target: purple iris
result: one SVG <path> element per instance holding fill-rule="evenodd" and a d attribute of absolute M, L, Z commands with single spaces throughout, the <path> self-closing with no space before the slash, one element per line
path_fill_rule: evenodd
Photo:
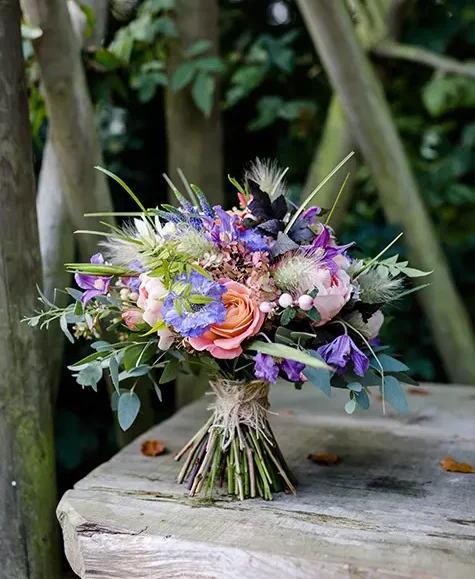
<path fill-rule="evenodd" d="M 266 380 L 274 384 L 276 382 L 279 372 L 279 367 L 272 356 L 258 352 L 255 357 L 255 376 L 262 379 Z"/>
<path fill-rule="evenodd" d="M 196 271 L 192 271 L 190 275 L 182 274 L 176 277 L 175 282 L 181 282 L 191 285 L 191 291 L 185 296 L 183 291 L 171 291 L 165 299 L 162 315 L 165 322 L 173 327 L 175 331 L 183 336 L 195 338 L 202 336 L 213 324 L 220 324 L 225 321 L 226 311 L 222 296 L 227 291 L 225 286 L 210 280 Z M 208 299 L 203 303 L 193 303 L 192 296 L 201 296 Z"/>
<path fill-rule="evenodd" d="M 287 375 L 289 381 L 294 382 L 298 382 L 301 378 L 301 372 L 305 369 L 305 364 L 292 360 L 287 359 L 283 359 L 280 365 L 280 369 Z"/>
<path fill-rule="evenodd" d="M 80 288 L 86 290 L 81 297 L 81 301 L 85 306 L 89 300 L 99 295 L 103 295 L 108 294 L 110 283 L 113 277 L 97 276 L 75 273 L 75 281 Z M 96 264 L 104 264 L 104 259 L 101 253 L 97 253 L 92 256 L 89 263 Z"/>
<path fill-rule="evenodd" d="M 369 360 L 365 354 L 358 349 L 351 338 L 347 335 L 343 335 L 338 337 L 329 344 L 322 346 L 317 349 L 317 353 L 329 364 L 338 368 L 337 373 L 341 375 L 350 360 L 353 364 L 354 372 L 359 376 L 364 376 L 369 366 Z"/>

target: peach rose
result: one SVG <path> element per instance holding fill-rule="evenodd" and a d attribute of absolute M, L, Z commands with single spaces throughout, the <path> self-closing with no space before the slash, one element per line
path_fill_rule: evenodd
<path fill-rule="evenodd" d="M 351 294 L 351 281 L 349 276 L 343 269 L 339 270 L 336 274 L 332 274 L 331 271 L 325 268 L 321 268 L 319 278 L 316 286 L 318 293 L 314 300 L 314 306 L 319 311 L 321 320 L 313 325 L 320 326 L 328 322 L 337 315 L 350 298 Z"/>
<path fill-rule="evenodd" d="M 226 308 L 226 318 L 222 324 L 213 324 L 208 331 L 198 338 L 189 338 L 190 346 L 199 351 L 207 350 L 214 357 L 220 359 L 231 359 L 239 356 L 242 352 L 241 344 L 243 340 L 258 333 L 263 323 L 265 314 L 260 311 L 258 305 L 252 300 L 251 290 L 242 284 L 234 281 L 227 280 L 223 282 L 227 290 L 223 297 L 223 301 Z"/>

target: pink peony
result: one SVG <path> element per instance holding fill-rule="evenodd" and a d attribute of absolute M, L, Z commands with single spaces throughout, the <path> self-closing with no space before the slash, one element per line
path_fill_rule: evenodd
<path fill-rule="evenodd" d="M 245 339 L 258 333 L 263 323 L 265 316 L 251 297 L 251 290 L 243 284 L 225 279 L 224 284 L 228 291 L 222 296 L 226 309 L 226 318 L 222 324 L 213 324 L 208 331 L 198 338 L 189 338 L 190 346 L 199 351 L 207 350 L 214 357 L 220 359 L 231 359 L 239 356 L 242 352 L 241 344 Z"/>
<path fill-rule="evenodd" d="M 315 280 L 316 282 L 315 286 L 318 290 L 318 293 L 314 300 L 314 306 L 319 312 L 321 320 L 313 325 L 320 326 L 328 322 L 337 315 L 350 298 L 352 289 L 350 277 L 344 270 L 339 270 L 336 274 L 332 274 L 330 270 L 326 268 L 319 268 L 318 275 Z"/>
<path fill-rule="evenodd" d="M 160 279 L 156 277 L 151 277 L 146 274 L 140 274 L 141 282 L 137 304 L 143 311 L 143 320 L 153 328 L 162 318 L 163 300 L 167 291 Z M 168 350 L 171 346 L 174 340 L 174 335 L 170 329 L 165 328 L 157 331 L 159 342 L 158 346 L 162 350 Z"/>

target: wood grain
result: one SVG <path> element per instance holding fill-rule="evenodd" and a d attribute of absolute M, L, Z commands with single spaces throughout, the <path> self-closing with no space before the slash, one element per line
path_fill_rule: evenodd
<path fill-rule="evenodd" d="M 475 463 L 475 400 L 472 388 L 430 386 L 428 396 L 410 397 L 411 412 L 402 418 L 390 412 L 384 417 L 377 402 L 368 413 L 347 417 L 343 410 L 345 392 L 337 392 L 330 401 L 310 387 L 296 393 L 289 385 L 276 385 L 272 395 L 273 426 L 284 453 L 299 480 L 297 497 L 279 494 L 271 504 L 260 500 L 238 502 L 217 491 L 214 502 L 187 498 L 185 488 L 174 483 L 178 466 L 171 457 L 207 416 L 206 397 L 186 407 L 171 419 L 145 434 L 66 493 L 57 510 L 63 530 L 66 554 L 74 570 L 82 578 L 108 579 L 214 578 L 382 578 L 397 577 L 455 579 L 470 576 L 475 562 L 475 476 L 444 473 L 438 461 L 449 455 Z M 146 458 L 139 452 L 142 441 L 157 438 L 165 443 L 170 453 L 154 458 Z M 306 459 L 309 452 L 328 451 L 339 455 L 341 462 L 332 467 L 319 466 Z"/>

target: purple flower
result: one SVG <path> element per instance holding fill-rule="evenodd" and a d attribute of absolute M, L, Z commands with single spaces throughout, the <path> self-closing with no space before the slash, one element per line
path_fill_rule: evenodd
<path fill-rule="evenodd" d="M 280 365 L 280 369 L 287 375 L 289 381 L 296 382 L 301 379 L 300 374 L 305 369 L 305 364 L 296 361 L 285 359 L 283 359 Z"/>
<path fill-rule="evenodd" d="M 279 366 L 275 361 L 272 356 L 258 352 L 255 357 L 255 376 L 262 379 L 266 380 L 274 384 L 276 382 L 279 372 Z"/>
<path fill-rule="evenodd" d="M 213 208 L 215 213 L 219 220 L 218 224 L 214 219 L 207 217 L 203 217 L 202 220 L 208 230 L 209 239 L 214 243 L 220 247 L 238 239 L 239 231 L 237 225 L 239 218 L 237 215 L 230 216 L 221 206 L 218 205 Z"/>
<path fill-rule="evenodd" d="M 220 324 L 224 322 L 227 313 L 221 296 L 227 291 L 225 286 L 210 280 L 196 271 L 192 271 L 190 275 L 184 274 L 178 275 L 174 281 L 192 285 L 190 293 L 184 296 L 184 289 L 170 292 L 165 299 L 162 314 L 163 320 L 182 336 L 196 338 L 201 336 L 209 329 L 212 324 Z"/>
<path fill-rule="evenodd" d="M 310 225 L 316 223 L 317 217 L 320 213 L 321 212 L 321 208 L 317 206 L 313 206 L 303 212 L 302 217 L 306 222 L 307 220 Z"/>
<path fill-rule="evenodd" d="M 97 276 L 75 273 L 75 281 L 80 288 L 86 290 L 81 297 L 81 301 L 85 306 L 89 300 L 99 295 L 103 295 L 108 294 L 110 283 L 113 277 Z M 101 253 L 97 253 L 92 256 L 90 260 L 91 264 L 104 264 L 104 259 Z"/>
<path fill-rule="evenodd" d="M 252 252 L 257 251 L 266 251 L 270 248 L 262 236 L 256 231 L 252 229 L 249 229 L 242 232 L 240 230 L 238 234 L 240 240 L 243 241 L 247 248 L 251 250 Z"/>
<path fill-rule="evenodd" d="M 366 355 L 358 349 L 351 338 L 347 335 L 343 335 L 338 337 L 329 344 L 318 348 L 317 351 L 328 364 L 338 368 L 337 373 L 341 375 L 351 358 L 355 374 L 363 377 L 369 366 L 369 361 Z"/>
<path fill-rule="evenodd" d="M 139 273 L 143 273 L 145 270 L 141 264 L 138 260 L 135 260 L 129 264 L 129 270 L 133 271 L 137 271 L 137 276 L 132 277 L 122 278 L 122 280 L 124 283 L 130 290 L 138 292 L 141 284 L 141 281 L 139 277 Z"/>

